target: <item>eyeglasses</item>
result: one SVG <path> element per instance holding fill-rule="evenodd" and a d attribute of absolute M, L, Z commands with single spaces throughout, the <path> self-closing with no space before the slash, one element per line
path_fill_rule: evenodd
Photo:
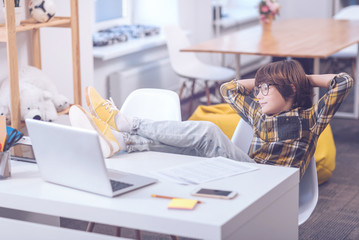
<path fill-rule="evenodd" d="M 258 86 L 255 86 L 253 90 L 254 96 L 257 97 L 259 93 L 260 90 L 263 96 L 267 96 L 269 91 L 269 86 L 277 85 L 279 84 L 270 84 L 264 83 Z"/>

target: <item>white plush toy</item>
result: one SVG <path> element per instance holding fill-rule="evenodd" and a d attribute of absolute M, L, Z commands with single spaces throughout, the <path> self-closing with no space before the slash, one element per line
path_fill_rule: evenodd
<path fill-rule="evenodd" d="M 21 119 L 23 120 L 29 118 L 47 121 L 54 121 L 58 118 L 57 112 L 65 109 L 69 106 L 69 102 L 68 98 L 58 93 L 56 87 L 49 77 L 40 70 L 33 67 L 27 66 L 20 69 L 19 74 L 20 109 L 21 113 Z M 8 79 L 6 79 L 0 87 L 0 114 L 7 116 L 7 119 L 10 119 L 10 92 Z"/>
<path fill-rule="evenodd" d="M 45 121 L 51 122 L 55 121 L 58 117 L 58 114 L 51 100 L 49 99 L 44 101 L 40 104 L 41 119 Z"/>
<path fill-rule="evenodd" d="M 49 100 L 50 95 L 47 93 L 40 90 L 40 89 L 33 85 L 25 82 L 21 82 L 19 86 L 20 88 L 20 99 L 21 119 L 23 120 L 28 119 L 28 118 L 40 120 L 42 119 L 41 106 L 42 105 L 44 101 Z"/>
<path fill-rule="evenodd" d="M 21 82 L 19 86 L 20 100 L 20 106 L 21 120 L 29 119 L 34 119 L 48 121 L 53 121 L 57 119 L 57 113 L 55 107 L 50 99 L 51 95 L 50 93 L 42 90 L 31 84 L 25 82 Z M 9 85 L 7 80 L 3 84 L 0 90 L 2 96 L 4 96 L 6 106 L 8 111 L 8 115 L 10 115 L 10 102 Z M 10 116 L 7 117 L 10 118 Z"/>
<path fill-rule="evenodd" d="M 1 91 L 0 96 L 0 115 L 4 115 L 6 118 L 7 123 L 9 124 L 10 118 L 10 112 L 7 101 L 6 97 Z"/>
<path fill-rule="evenodd" d="M 46 91 L 50 92 L 51 96 L 50 98 L 55 106 L 56 110 L 59 112 L 64 110 L 69 107 L 69 99 L 65 96 L 59 93 L 55 85 L 51 80 L 49 76 L 39 69 L 31 66 L 25 66 L 20 69 L 19 74 L 19 78 L 21 82 L 26 82 L 31 84 L 45 91 Z"/>

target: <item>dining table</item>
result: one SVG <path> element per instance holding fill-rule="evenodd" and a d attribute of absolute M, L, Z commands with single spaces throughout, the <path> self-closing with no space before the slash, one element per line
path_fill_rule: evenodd
<path fill-rule="evenodd" d="M 243 29 L 202 42 L 186 47 L 180 51 L 185 52 L 208 53 L 233 54 L 235 57 L 236 79 L 241 79 L 241 70 L 240 55 L 256 55 L 276 57 L 295 58 L 309 58 L 314 59 L 313 74 L 320 74 L 320 59 L 324 59 L 328 58 L 335 53 L 351 45 L 359 43 L 359 21 L 353 20 L 344 20 L 315 18 L 311 19 L 302 18 L 304 19 L 289 19 L 274 21 L 270 30 L 265 30 L 259 25 Z M 352 112 L 337 112 L 336 116 L 359 119 L 359 88 L 358 75 L 355 76 L 354 96 L 354 100 Z M 359 54 L 357 54 L 355 72 L 359 72 Z M 317 101 L 319 94 L 318 87 L 315 91 Z"/>

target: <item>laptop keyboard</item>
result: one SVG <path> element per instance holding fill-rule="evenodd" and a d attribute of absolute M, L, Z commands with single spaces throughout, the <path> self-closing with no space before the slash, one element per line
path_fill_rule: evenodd
<path fill-rule="evenodd" d="M 133 186 L 133 184 L 130 184 L 118 181 L 110 180 L 111 186 L 112 186 L 112 190 L 113 192 L 129 187 Z"/>

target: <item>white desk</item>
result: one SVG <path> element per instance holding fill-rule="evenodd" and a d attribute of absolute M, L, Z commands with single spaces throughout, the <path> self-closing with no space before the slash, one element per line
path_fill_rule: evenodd
<path fill-rule="evenodd" d="M 195 186 L 184 186 L 168 182 L 160 182 L 138 190 L 113 198 L 109 198 L 47 183 L 41 180 L 36 165 L 28 164 L 17 166 L 13 163 L 12 170 L 12 177 L 7 180 L 0 181 L 0 207 L 8 208 L 88 221 L 181 236 L 193 238 L 208 239 L 298 239 L 298 202 L 299 176 L 298 169 L 263 165 L 258 165 L 259 170 L 236 176 L 203 184 L 202 186 L 234 190 L 238 192 L 239 196 L 232 200 L 225 200 L 205 198 L 197 198 L 204 202 L 191 211 L 167 209 L 168 199 L 151 198 L 151 194 L 167 195 L 186 198 L 195 198 L 189 194 Z M 152 171 L 192 161 L 200 161 L 202 158 L 179 155 L 151 152 L 123 154 L 106 161 L 107 167 L 149 176 L 153 176 Z"/>

